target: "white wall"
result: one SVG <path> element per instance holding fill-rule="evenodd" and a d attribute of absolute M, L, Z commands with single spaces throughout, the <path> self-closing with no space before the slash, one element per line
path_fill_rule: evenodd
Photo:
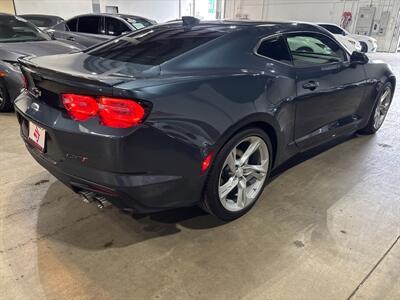
<path fill-rule="evenodd" d="M 141 16 L 149 18 L 155 20 L 159 22 L 167 21 L 179 18 L 179 0 L 100 0 L 101 7 L 101 11 L 105 13 L 105 6 L 108 5 L 114 6 L 118 6 L 120 13 L 132 14 Z"/>
<path fill-rule="evenodd" d="M 372 5 L 376 7 L 375 21 L 379 21 L 382 11 L 391 10 L 390 20 L 387 32 L 385 36 L 373 36 L 378 39 L 379 50 L 384 51 L 395 51 L 400 32 L 396 24 L 399 16 L 400 6 L 400 0 L 304 0 L 228 0 L 226 5 L 225 18 L 245 18 L 257 20 L 269 20 L 274 21 L 287 20 L 291 20 L 315 22 L 330 22 L 340 24 L 342 12 L 347 11 L 351 11 L 353 15 L 353 22 L 348 31 L 354 31 L 357 20 L 358 11 L 360 7 Z"/>
<path fill-rule="evenodd" d="M 193 0 L 15 0 L 17 14 L 33 13 L 44 14 L 52 14 L 60 16 L 66 19 L 79 14 L 88 13 L 93 12 L 93 2 L 100 3 L 100 12 L 106 12 L 106 6 L 117 6 L 120 13 L 139 15 L 145 17 L 161 22 L 177 19 L 183 15 L 193 15 Z M 206 12 L 208 7 L 208 0 L 196 0 L 196 14 L 203 18 L 209 18 Z M 181 3 L 181 9 L 178 8 Z M 228 2 L 232 0 L 225 0 Z"/>
<path fill-rule="evenodd" d="M 74 16 L 79 14 L 88 13 L 92 12 L 92 0 L 15 0 L 16 14 L 51 14 L 60 16 L 66 19 Z"/>

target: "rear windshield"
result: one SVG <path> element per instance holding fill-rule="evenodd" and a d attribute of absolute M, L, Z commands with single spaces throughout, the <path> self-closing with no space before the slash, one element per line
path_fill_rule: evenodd
<path fill-rule="evenodd" d="M 50 18 L 35 16 L 21 16 L 25 19 L 32 23 L 38 27 L 50 27 L 55 25 L 62 21 L 55 18 Z"/>
<path fill-rule="evenodd" d="M 176 27 L 161 26 L 148 29 L 144 29 L 127 35 L 88 51 L 87 53 L 91 55 L 114 60 L 132 63 L 148 65 L 158 65 L 182 54 L 221 36 L 225 34 L 227 30 L 218 30 L 207 28 L 197 28 L 189 29 L 182 27 Z"/>
<path fill-rule="evenodd" d="M 42 41 L 51 39 L 48 35 L 44 33 L 32 24 L 21 18 L 12 16 L 0 16 L 0 42 L 4 43 L 21 42 Z"/>

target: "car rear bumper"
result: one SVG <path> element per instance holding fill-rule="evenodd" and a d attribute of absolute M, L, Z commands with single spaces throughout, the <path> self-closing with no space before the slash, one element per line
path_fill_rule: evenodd
<path fill-rule="evenodd" d="M 179 191 L 187 188 L 185 180 L 183 178 L 168 176 L 154 176 L 119 174 L 115 174 L 108 172 L 103 172 L 96 170 L 87 170 L 81 174 L 70 174 L 64 171 L 62 167 L 48 159 L 35 148 L 23 136 L 28 150 L 34 159 L 60 181 L 77 193 L 84 191 L 94 192 L 95 194 L 103 196 L 114 205 L 120 208 L 131 208 L 138 213 L 148 213 L 158 211 L 175 207 L 190 206 L 196 203 L 176 201 L 183 197 L 179 195 Z"/>
<path fill-rule="evenodd" d="M 144 170 L 142 166 L 147 164 L 143 160 L 151 158 L 152 149 L 143 149 L 137 145 L 129 150 L 132 154 L 128 156 L 122 149 L 127 148 L 120 145 L 121 141 L 126 145 L 125 139 L 136 139 L 130 135 L 121 137 L 95 136 L 97 142 L 90 147 L 85 146 L 82 139 L 90 140 L 91 136 L 74 133 L 72 128 L 65 125 L 65 119 L 61 122 L 64 126 L 66 131 L 41 121 L 41 117 L 39 113 L 32 118 L 31 108 L 35 102 L 28 96 L 21 95 L 14 104 L 21 130 L 21 135 L 28 150 L 35 160 L 58 179 L 76 192 L 85 191 L 91 191 L 102 196 L 115 205 L 121 208 L 131 208 L 140 213 L 147 213 L 176 207 L 191 206 L 200 201 L 205 178 L 199 174 L 185 175 L 192 172 L 190 164 L 184 165 L 180 157 L 185 157 L 184 153 L 180 153 L 178 146 L 175 153 L 168 151 L 167 146 L 160 144 L 160 138 L 149 137 L 157 147 L 166 148 L 165 155 L 162 159 L 169 163 L 175 161 L 177 169 L 169 169 L 167 163 L 159 169 L 158 174 L 154 168 L 153 161 L 157 161 L 161 157 L 155 157 L 152 162 L 148 161 L 149 170 Z M 45 128 L 48 141 L 47 149 L 43 152 L 32 146 L 28 138 L 29 121 Z M 37 110 L 47 114 L 47 120 L 53 120 L 51 114 L 61 113 L 55 109 L 43 105 Z M 119 165 L 127 165 L 132 159 L 140 169 L 128 172 Z M 86 154 L 89 160 L 94 159 L 96 163 L 87 164 L 82 161 L 82 153 Z M 67 148 L 65 144 L 66 135 L 70 135 L 68 143 L 74 142 L 74 147 Z M 99 155 L 101 160 L 109 159 L 108 165 L 99 163 Z M 74 156 L 68 153 L 73 148 L 79 155 Z M 115 166 L 111 163 L 116 157 Z M 84 148 L 86 152 L 78 152 Z"/>

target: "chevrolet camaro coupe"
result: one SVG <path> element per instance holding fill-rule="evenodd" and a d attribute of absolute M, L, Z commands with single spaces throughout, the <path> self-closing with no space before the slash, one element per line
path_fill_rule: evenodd
<path fill-rule="evenodd" d="M 355 133 L 373 134 L 381 127 L 391 103 L 396 80 L 389 66 L 382 62 L 369 61 L 367 55 L 357 52 L 349 53 L 326 29 L 308 23 L 224 21 L 204 22 L 186 16 L 182 21 L 148 27 L 79 53 L 20 60 L 28 87 L 14 103 L 21 130 L 21 135 L 31 155 L 53 175 L 83 197 L 146 213 L 177 207 L 198 205 L 222 220 L 233 220 L 248 212 L 260 196 L 272 170 L 296 154 L 333 140 L 338 137 Z"/>

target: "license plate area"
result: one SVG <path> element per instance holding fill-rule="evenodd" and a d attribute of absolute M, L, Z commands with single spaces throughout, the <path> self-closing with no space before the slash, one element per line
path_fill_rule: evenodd
<path fill-rule="evenodd" d="M 31 145 L 36 148 L 42 152 L 44 152 L 45 148 L 46 140 L 46 130 L 32 122 L 29 121 L 29 129 L 28 140 Z"/>

